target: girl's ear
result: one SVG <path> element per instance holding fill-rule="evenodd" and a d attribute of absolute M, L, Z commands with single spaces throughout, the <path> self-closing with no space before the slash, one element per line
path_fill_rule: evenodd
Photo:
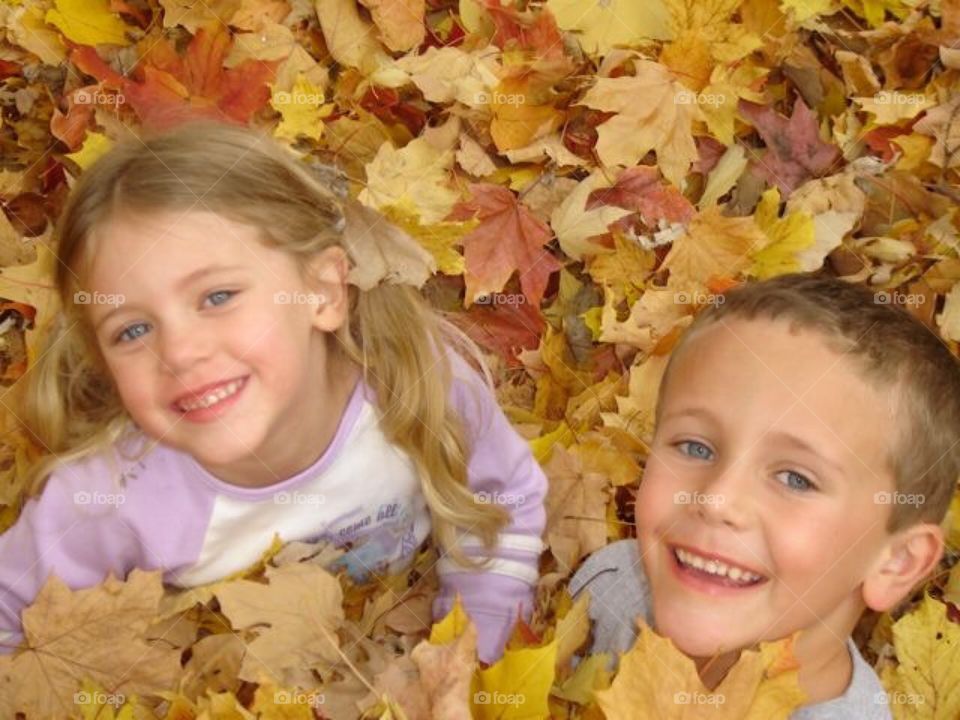
<path fill-rule="evenodd" d="M 912 591 L 917 584 L 924 580 L 937 565 L 942 555 L 944 545 L 942 528 L 931 523 L 918 523 L 893 534 L 877 564 L 864 579 L 862 586 L 862 594 L 865 604 L 873 610 L 881 612 L 890 610 Z"/>
<path fill-rule="evenodd" d="M 349 272 L 349 257 L 345 249 L 338 245 L 332 245 L 316 254 L 308 263 L 308 285 L 317 300 L 313 305 L 314 325 L 319 329 L 329 332 L 335 331 L 344 323 L 348 309 L 348 297 L 347 276 Z"/>

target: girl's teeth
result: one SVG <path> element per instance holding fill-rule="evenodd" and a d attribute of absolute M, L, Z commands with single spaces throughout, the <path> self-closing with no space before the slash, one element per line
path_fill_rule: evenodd
<path fill-rule="evenodd" d="M 187 411 L 208 407 L 235 393 L 243 383 L 243 379 L 233 381 L 214 392 L 208 394 L 201 399 L 189 402 L 184 402 L 179 405 L 181 409 Z"/>
<path fill-rule="evenodd" d="M 736 582 L 747 584 L 761 580 L 761 576 L 746 570 L 736 567 L 728 566 L 724 563 L 716 560 L 709 560 L 683 550 L 676 547 L 675 552 L 682 565 L 693 567 L 713 575 L 727 577 Z"/>

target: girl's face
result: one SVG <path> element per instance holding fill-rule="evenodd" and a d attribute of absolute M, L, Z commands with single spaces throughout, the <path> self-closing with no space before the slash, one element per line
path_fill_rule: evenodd
<path fill-rule="evenodd" d="M 339 247 L 324 251 L 321 278 L 332 285 L 306 286 L 291 256 L 260 243 L 257 229 L 206 211 L 188 211 L 115 218 L 96 232 L 97 251 L 84 297 L 100 347 L 128 413 L 147 435 L 189 454 L 219 478 L 243 485 L 269 485 L 308 466 L 318 455 L 317 438 L 339 418 L 331 418 L 332 382 L 324 335 L 343 323 L 345 301 L 338 302 L 341 273 L 346 271 L 345 255 Z M 321 289 L 327 301 L 320 305 L 314 300 Z"/>

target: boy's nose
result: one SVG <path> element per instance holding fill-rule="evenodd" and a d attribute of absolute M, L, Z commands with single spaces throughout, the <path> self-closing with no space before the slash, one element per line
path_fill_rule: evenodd
<path fill-rule="evenodd" d="M 742 468 L 731 467 L 718 474 L 711 477 L 709 481 L 703 485 L 703 490 L 693 504 L 701 518 L 708 522 L 739 527 L 743 526 L 748 518 L 752 501 L 752 491 L 748 477 L 749 473 Z"/>

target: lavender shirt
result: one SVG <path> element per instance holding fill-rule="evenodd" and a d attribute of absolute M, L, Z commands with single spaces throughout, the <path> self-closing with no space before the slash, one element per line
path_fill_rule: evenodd
<path fill-rule="evenodd" d="M 162 570 L 164 582 L 181 588 L 217 581 L 256 562 L 278 532 L 284 542 L 326 540 L 349 550 L 334 563 L 360 582 L 375 572 L 395 572 L 409 566 L 431 529 L 430 515 L 410 456 L 385 438 L 376 419 L 374 391 L 361 379 L 354 389 L 330 446 L 311 467 L 270 487 L 246 488 L 225 483 L 206 471 L 190 455 L 160 444 L 137 463 L 114 453 L 95 456 L 56 468 L 40 496 L 27 502 L 16 524 L 0 536 L 0 653 L 10 652 L 23 636 L 19 612 L 33 601 L 50 574 L 55 574 L 74 589 L 97 585 L 111 572 L 122 579 L 131 569 Z M 455 353 L 449 352 L 455 376 L 450 400 L 466 422 L 473 449 L 468 462 L 468 485 L 491 501 L 504 503 L 511 515 L 486 570 L 472 570 L 443 557 L 437 565 L 442 588 L 432 606 L 436 620 L 449 611 L 458 592 L 478 629 L 479 657 L 487 663 L 499 658 L 518 613 L 529 620 L 545 523 L 546 478 L 525 440 L 515 431 L 476 372 Z M 468 555 L 487 556 L 476 536 L 467 534 L 461 542 Z M 137 448 L 121 446 L 129 459 Z"/>

